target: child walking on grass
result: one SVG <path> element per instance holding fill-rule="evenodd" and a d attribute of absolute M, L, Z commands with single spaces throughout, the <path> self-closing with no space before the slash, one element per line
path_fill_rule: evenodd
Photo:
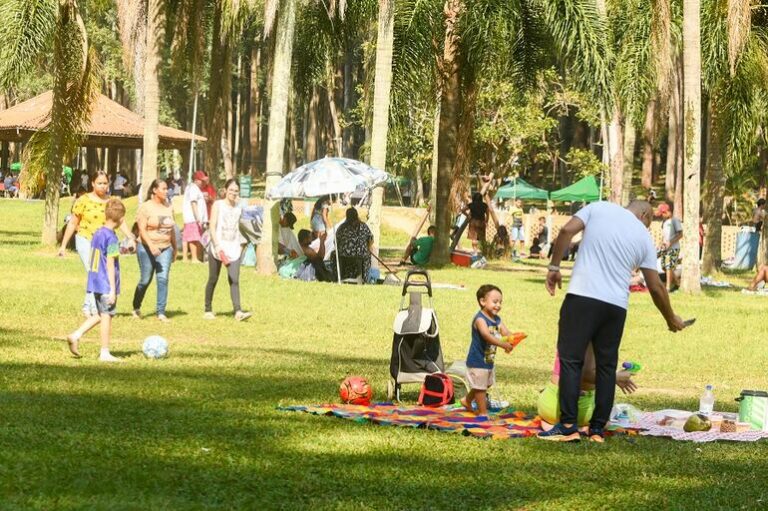
<path fill-rule="evenodd" d="M 112 198 L 107 202 L 105 212 L 106 219 L 105 224 L 94 233 L 91 243 L 91 259 L 87 283 L 87 292 L 94 293 L 98 315 L 89 317 L 79 328 L 67 336 L 67 340 L 71 353 L 79 358 L 78 344 L 82 336 L 98 324 L 100 325 L 101 345 L 99 361 L 106 362 L 119 362 L 123 361 L 110 353 L 109 346 L 111 334 L 112 317 L 116 314 L 116 299 L 120 292 L 119 243 L 115 231 L 122 224 L 126 210 L 120 199 Z"/>
<path fill-rule="evenodd" d="M 487 390 L 495 383 L 494 361 L 497 348 L 501 348 L 508 353 L 513 349 L 513 345 L 503 339 L 511 334 L 502 321 L 498 314 L 501 309 L 503 299 L 501 290 L 495 285 L 486 284 L 480 287 L 476 294 L 480 309 L 473 318 L 471 333 L 471 342 L 466 361 L 467 369 L 467 378 L 471 389 L 467 396 L 461 400 L 461 404 L 469 411 L 473 411 L 472 402 L 476 402 L 478 415 L 487 416 Z"/>

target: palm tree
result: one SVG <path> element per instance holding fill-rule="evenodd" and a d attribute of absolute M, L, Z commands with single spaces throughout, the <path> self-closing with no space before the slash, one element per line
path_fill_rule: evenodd
<path fill-rule="evenodd" d="M 146 50 L 143 74 L 144 92 L 144 130 L 142 160 L 141 188 L 139 192 L 139 201 L 143 196 L 145 191 L 158 176 L 157 167 L 159 137 L 158 137 L 160 98 L 158 71 L 160 64 L 160 43 L 163 39 L 164 27 L 161 15 L 161 0 L 148 0 L 146 15 Z"/>
<path fill-rule="evenodd" d="M 700 0 L 683 0 L 683 113 L 684 195 L 684 236 L 681 244 L 682 268 L 681 289 L 686 292 L 695 294 L 701 292 L 700 277 L 698 235 L 699 223 L 701 132 L 701 46 L 700 19 L 701 5 Z"/>
<path fill-rule="evenodd" d="M 265 189 L 267 193 L 280 179 L 284 170 L 284 149 L 289 96 L 291 92 L 291 67 L 296 14 L 296 0 L 272 0 L 266 5 L 265 30 L 267 34 L 271 32 L 276 19 L 276 24 L 274 32 L 275 41 L 272 76 L 272 86 L 270 102 L 269 127 L 267 149 L 266 184 Z M 276 270 L 275 262 L 278 219 L 277 203 L 268 200 L 265 206 L 264 227 L 258 254 L 258 271 L 263 274 L 273 274 Z"/>
<path fill-rule="evenodd" d="M 701 272 L 708 274 L 719 267 L 721 260 L 722 217 L 727 176 L 736 176 L 752 169 L 755 161 L 755 147 L 759 146 L 762 127 L 768 119 L 767 113 L 768 95 L 762 86 L 768 79 L 768 47 L 766 29 L 757 14 L 753 15 L 750 1 L 730 2 L 723 0 L 706 0 L 702 7 L 702 31 L 705 35 L 702 42 L 703 85 L 709 96 L 705 185 L 704 198 L 704 221 L 707 227 Z"/>
<path fill-rule="evenodd" d="M 53 101 L 48 128 L 33 135 L 25 148 L 23 186 L 34 193 L 42 177 L 45 181 L 45 210 L 41 241 L 46 245 L 55 245 L 57 241 L 59 194 L 62 164 L 72 158 L 80 144 L 90 118 L 91 110 L 99 92 L 99 66 L 94 52 L 89 46 L 84 23 L 76 0 L 61 0 L 57 3 L 46 0 L 7 0 L 0 5 L 0 18 L 5 20 L 4 29 L 0 35 L 0 86 L 5 89 L 17 83 L 27 73 L 31 71 L 53 45 Z"/>
<path fill-rule="evenodd" d="M 379 0 L 378 31 L 376 51 L 375 79 L 373 109 L 370 165 L 376 168 L 385 169 L 387 161 L 387 140 L 389 121 L 390 94 L 392 82 L 392 64 L 394 37 L 394 0 Z M 377 187 L 373 192 L 371 198 L 371 204 L 368 215 L 368 223 L 374 237 L 374 250 L 378 253 L 380 242 L 381 212 L 383 201 L 383 187 Z"/>

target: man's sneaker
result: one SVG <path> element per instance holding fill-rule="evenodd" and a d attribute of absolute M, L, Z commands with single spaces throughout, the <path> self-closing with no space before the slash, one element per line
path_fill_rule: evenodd
<path fill-rule="evenodd" d="M 588 435 L 589 441 L 599 443 L 605 443 L 605 433 L 603 428 L 589 428 L 589 432 Z"/>
<path fill-rule="evenodd" d="M 580 435 L 577 427 L 574 425 L 567 427 L 560 423 L 558 423 L 549 431 L 538 433 L 537 437 L 543 440 L 562 442 L 576 442 L 580 441 Z"/>
<path fill-rule="evenodd" d="M 251 317 L 252 313 L 248 312 L 238 311 L 234 316 L 236 321 L 243 321 Z"/>
<path fill-rule="evenodd" d="M 214 313 L 209 311 L 204 313 L 203 318 L 204 319 L 208 320 L 212 320 L 216 319 L 216 317 Z"/>

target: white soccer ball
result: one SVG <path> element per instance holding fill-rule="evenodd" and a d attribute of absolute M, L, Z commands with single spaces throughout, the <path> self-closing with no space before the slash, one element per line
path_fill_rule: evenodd
<path fill-rule="evenodd" d="M 166 357 L 169 353 L 168 342 L 162 337 L 158 335 L 153 335 L 145 338 L 142 348 L 145 357 L 152 359 L 158 359 Z"/>

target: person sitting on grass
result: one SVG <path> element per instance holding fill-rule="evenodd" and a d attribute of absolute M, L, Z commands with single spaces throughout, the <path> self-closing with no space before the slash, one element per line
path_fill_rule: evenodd
<path fill-rule="evenodd" d="M 765 284 L 768 283 L 768 265 L 762 264 L 758 269 L 757 273 L 747 288 L 747 290 L 752 291 L 756 291 L 761 283 Z"/>
<path fill-rule="evenodd" d="M 478 416 L 487 416 L 487 391 L 495 382 L 494 366 L 496 350 L 500 347 L 508 353 L 513 349 L 512 344 L 501 339 L 511 334 L 498 315 L 502 305 L 502 292 L 496 285 L 486 284 L 478 289 L 476 296 L 480 309 L 473 318 L 471 332 L 471 342 L 466 361 L 467 371 L 467 378 L 471 391 L 459 402 L 469 411 L 473 411 L 472 402 L 476 403 Z"/>
<path fill-rule="evenodd" d="M 295 216 L 292 212 L 287 212 L 281 217 L 279 222 L 280 226 L 280 238 L 278 244 L 278 253 L 285 256 L 290 260 L 295 259 L 302 254 L 302 248 L 296 236 L 293 231 L 293 228 L 297 220 Z"/>
<path fill-rule="evenodd" d="M 548 255 L 550 245 L 548 241 L 548 232 L 549 230 L 546 224 L 546 218 L 542 216 L 543 217 L 539 217 L 538 231 L 532 243 L 530 250 L 530 257 L 545 259 Z"/>
<path fill-rule="evenodd" d="M 334 281 L 333 274 L 326 267 L 324 261 L 327 233 L 324 231 L 319 234 L 319 245 L 317 251 L 311 248 L 310 245 L 312 242 L 312 234 L 309 230 L 303 229 L 298 232 L 298 240 L 302 248 L 303 253 L 307 259 L 306 264 L 311 265 L 314 270 L 315 280 L 325 282 L 330 282 Z M 303 273 L 300 269 L 297 276 Z"/>
<path fill-rule="evenodd" d="M 101 346 L 99 361 L 104 362 L 120 362 L 121 360 L 110 353 L 110 343 L 112 318 L 116 313 L 116 299 L 120 292 L 119 242 L 115 230 L 122 224 L 126 210 L 121 201 L 116 198 L 108 199 L 105 209 L 106 222 L 94 234 L 91 240 L 90 268 L 88 273 L 87 286 L 87 291 L 94 294 L 95 301 L 98 314 L 89 317 L 81 324 L 79 328 L 66 337 L 70 352 L 76 357 L 80 358 L 78 344 L 82 336 L 98 324 L 100 324 Z"/>
<path fill-rule="evenodd" d="M 595 398 L 596 364 L 593 349 L 590 343 L 585 354 L 584 364 L 581 377 L 581 389 L 578 404 L 577 426 L 585 433 L 595 409 Z M 542 421 L 542 429 L 549 432 L 560 420 L 559 391 L 560 369 L 560 360 L 557 353 L 550 381 L 549 381 L 539 395 L 538 402 L 538 414 Z M 632 374 L 625 370 L 621 370 L 616 372 L 616 384 L 624 394 L 631 394 L 638 389 L 632 378 Z"/>
<path fill-rule="evenodd" d="M 433 225 L 427 229 L 427 235 L 419 238 L 412 238 L 408 246 L 407 246 L 403 257 L 399 263 L 401 265 L 406 265 L 409 260 L 413 265 L 422 266 L 426 265 L 429 261 L 435 238 L 436 232 L 436 227 Z"/>

